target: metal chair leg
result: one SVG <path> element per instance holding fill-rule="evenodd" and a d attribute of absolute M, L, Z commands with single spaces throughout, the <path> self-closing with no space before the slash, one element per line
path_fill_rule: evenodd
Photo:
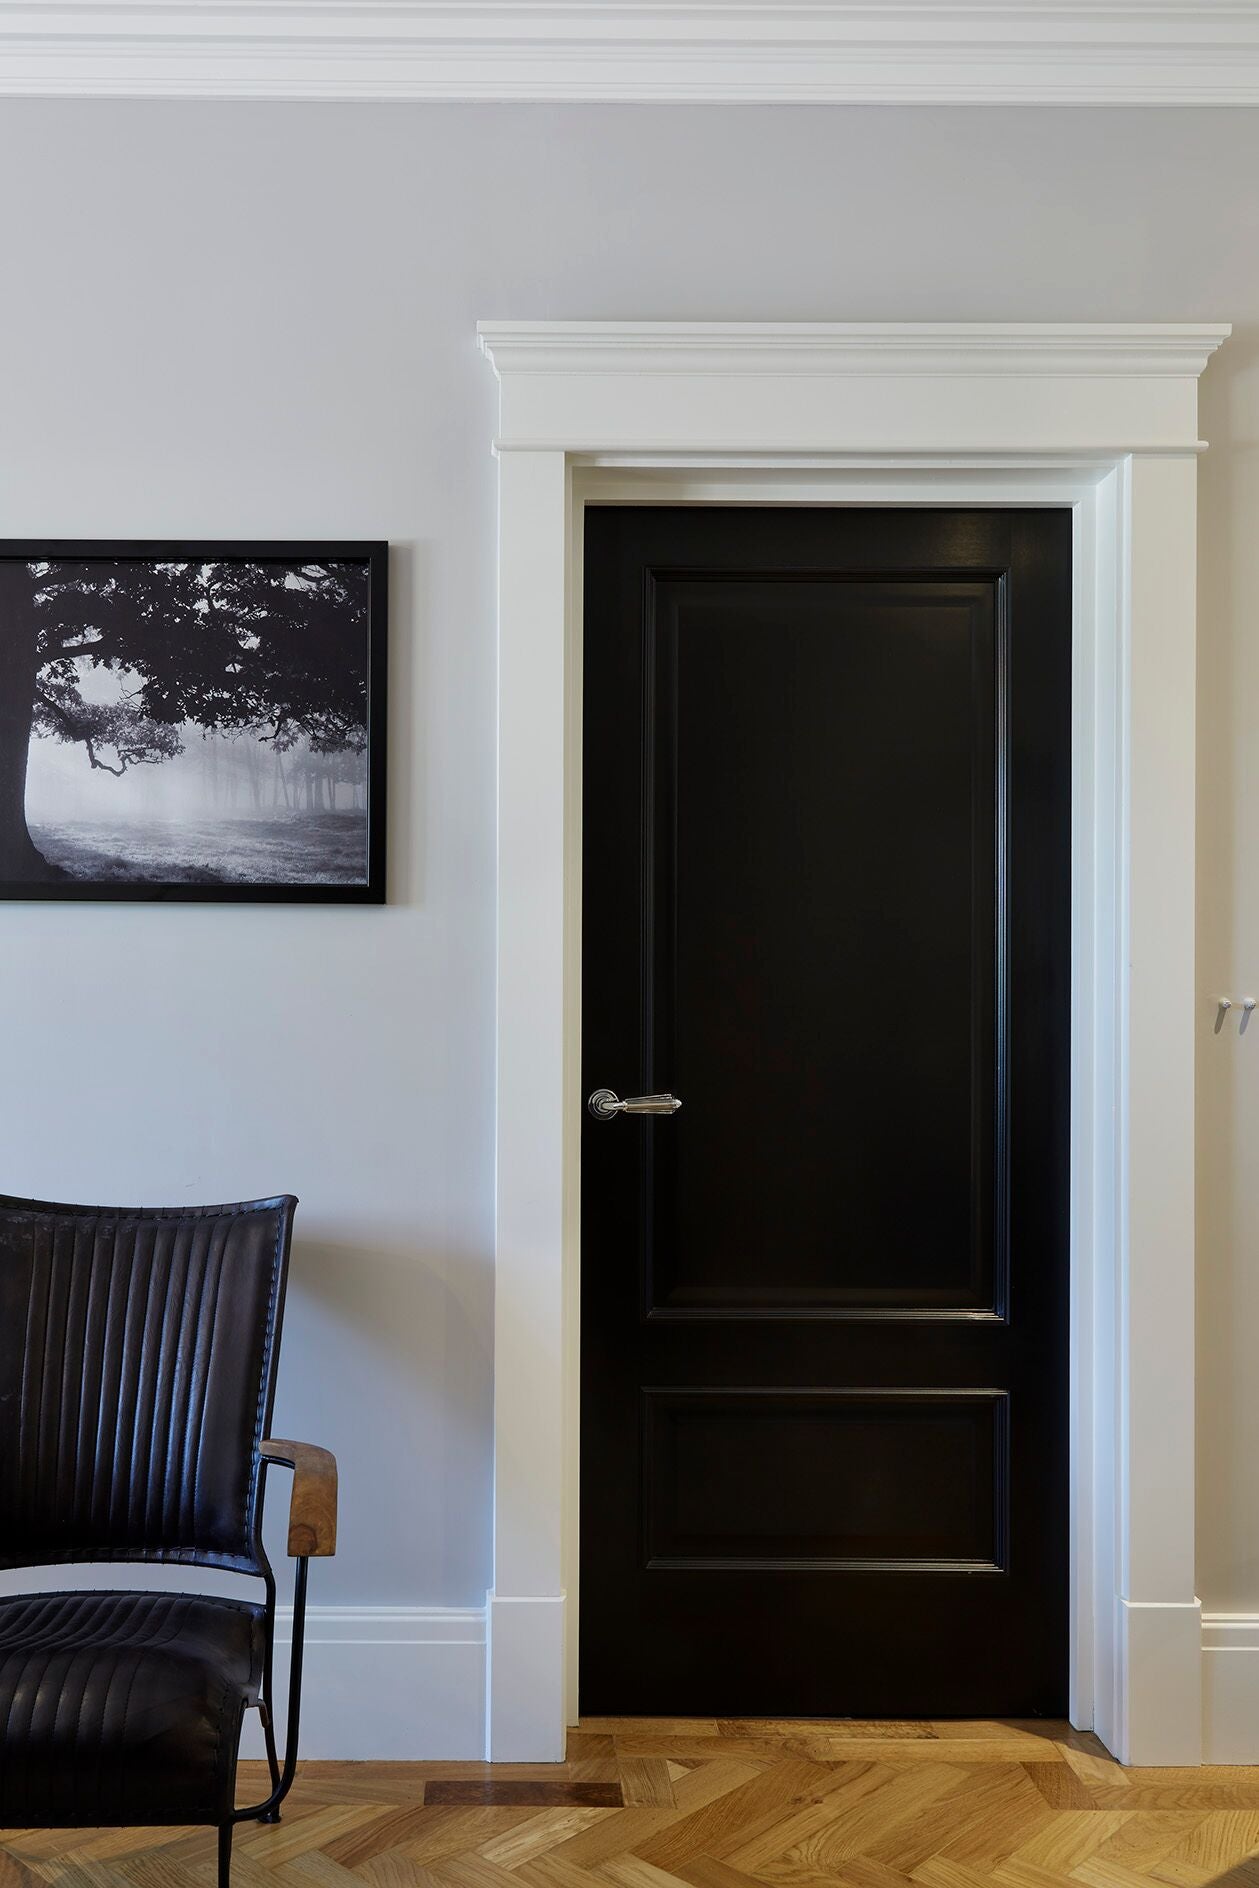
<path fill-rule="evenodd" d="M 264 1802 L 235 1810 L 231 1821 L 275 1822 L 279 1820 L 279 1807 L 294 1782 L 297 1766 L 308 1564 L 307 1556 L 296 1557 L 287 1717 L 286 1750 L 278 1781 Z M 225 1881 L 219 1888 L 226 1888 Z"/>
<path fill-rule="evenodd" d="M 232 1843 L 234 1823 L 230 1820 L 219 1825 L 218 1832 L 218 1888 L 230 1888 Z"/>
<path fill-rule="evenodd" d="M 265 1699 L 260 1702 L 260 1712 L 273 1795 L 278 1788 L 281 1780 L 281 1773 L 274 1731 L 274 1726 L 269 1703 Z M 282 1819 L 278 1805 L 258 1817 L 259 1823 L 277 1823 Z"/>

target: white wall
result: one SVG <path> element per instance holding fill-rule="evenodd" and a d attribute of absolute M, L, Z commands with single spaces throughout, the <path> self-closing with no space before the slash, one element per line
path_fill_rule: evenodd
<path fill-rule="evenodd" d="M 343 1550 L 314 1580 L 325 1638 L 461 1647 L 455 1700 L 424 1699 L 436 1656 L 381 1655 L 416 1687 L 412 1732 L 401 1693 L 391 1754 L 475 1744 L 478 1621 L 478 1609 L 489 1577 L 492 1025 L 494 386 L 472 336 L 477 316 L 1233 320 L 1238 330 L 1204 380 L 1201 726 L 1201 1595 L 1208 1612 L 1259 1615 L 1259 1197 L 1259 1031 L 1212 1037 L 1209 993 L 1259 988 L 1259 891 L 1248 884 L 1259 746 L 1251 726 L 1259 664 L 1259 116 L 1247 111 L 238 105 L 5 101 L 0 119 L 0 534 L 389 537 L 394 550 L 390 909 L 7 906 L 0 921 L 0 1187 L 59 1198 L 210 1200 L 291 1188 L 301 1196 L 276 1428 L 334 1446 L 343 1472 Z M 362 1754 L 352 1690 L 314 1726 L 321 1749 Z"/>

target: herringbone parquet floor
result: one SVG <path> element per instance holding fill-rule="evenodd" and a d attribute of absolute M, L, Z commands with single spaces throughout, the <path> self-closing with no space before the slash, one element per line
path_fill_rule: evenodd
<path fill-rule="evenodd" d="M 877 1724 L 833 1722 L 587 1720 L 572 1735 L 563 1766 L 311 1763 L 303 1765 L 280 1826 L 241 1825 L 235 1842 L 234 1888 L 757 1888 L 1062 1888 L 1194 1888 L 1224 1878 L 1232 1888 L 1259 1888 L 1259 1767 L 1124 1771 L 1091 1738 L 1058 1725 L 993 1723 Z M 0 1839 L 0 1888 L 209 1888 L 215 1879 L 212 1830 L 6 1832 Z M 261 1789 L 259 1766 L 242 1766 L 242 1789 Z"/>

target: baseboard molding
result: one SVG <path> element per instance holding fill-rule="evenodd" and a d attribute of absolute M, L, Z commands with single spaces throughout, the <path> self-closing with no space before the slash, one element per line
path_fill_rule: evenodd
<path fill-rule="evenodd" d="M 1119 1761 L 1130 1766 L 1197 1766 L 1201 1761 L 1202 1610 L 1197 1599 L 1181 1602 L 1144 1602 L 1121 1598 L 1116 1603 L 1117 1722 L 1113 1739 L 1106 1739 Z"/>
<path fill-rule="evenodd" d="M 486 1609 L 312 1605 L 307 1608 L 300 1744 L 303 1757 L 354 1760 L 483 1760 L 486 1754 Z M 88 1567 L 19 1569 L 0 1573 L 0 1595 L 114 1588 L 192 1592 L 258 1600 L 259 1582 L 204 1568 L 96 1565 Z M 281 1746 L 286 1701 L 292 1609 L 282 1605 L 277 1611 L 276 1672 Z M 259 1717 L 246 1713 L 241 1755 L 260 1758 L 264 1753 Z M 277 1572 L 283 1587 L 285 1567 Z"/>
<path fill-rule="evenodd" d="M 563 1639 L 564 1600 L 491 1597 L 487 1608 L 406 1608 L 313 1606 L 308 1609 L 301 1737 L 302 1754 L 309 1758 L 353 1760 L 555 1760 L 562 1755 L 564 1704 L 552 1681 Z M 1125 1640 L 1165 1641 L 1168 1685 L 1179 1694 L 1184 1688 L 1179 1649 L 1187 1632 L 1199 1630 L 1201 1653 L 1201 1762 L 1215 1764 L 1259 1764 L 1259 1614 L 1203 1613 L 1199 1629 L 1194 1606 L 1121 1606 Z M 1129 1763 L 1197 1763 L 1199 1758 L 1183 1714 L 1148 1696 L 1128 1700 Z M 0 1592 L 118 1584 L 118 1569 L 54 1570 L 38 1581 L 26 1570 L 0 1578 Z M 277 1625 L 277 1687 L 281 1712 L 285 1709 L 291 1609 L 280 1608 Z M 241 1755 L 260 1758 L 264 1752 L 257 1715 L 248 1713 Z M 152 1570 L 128 1569 L 127 1585 L 193 1586 L 190 1578 L 144 1577 Z M 201 1572 L 195 1586 L 240 1591 Z"/>
<path fill-rule="evenodd" d="M 564 1760 L 566 1739 L 564 1682 L 565 1596 L 527 1597 L 501 1596 L 493 1592 L 488 1597 L 486 1675 L 487 1755 L 494 1762 L 559 1762 Z"/>
<path fill-rule="evenodd" d="M 486 1637 L 484 1609 L 315 1607 L 307 1609 L 300 1745 L 302 1756 L 309 1759 L 384 1760 L 482 1759 L 485 1754 L 485 1691 Z M 286 1704 L 291 1612 L 282 1607 L 277 1617 L 277 1688 L 281 1727 Z M 248 1713 L 241 1754 L 255 1758 L 264 1755 L 258 1714 Z"/>
<path fill-rule="evenodd" d="M 1203 1613 L 1202 1628 L 1203 1762 L 1218 1764 L 1259 1764 L 1259 1614 Z"/>

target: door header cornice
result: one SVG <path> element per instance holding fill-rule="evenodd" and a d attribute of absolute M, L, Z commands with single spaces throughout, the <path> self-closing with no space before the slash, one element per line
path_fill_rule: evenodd
<path fill-rule="evenodd" d="M 826 453 L 1054 457 L 1197 451 L 1197 380 L 1211 355 L 1230 333 L 1226 324 L 615 323 L 489 321 L 478 324 L 480 344 L 500 379 L 500 448 L 605 455 L 696 451 L 748 461 L 761 453 Z"/>
<path fill-rule="evenodd" d="M 480 344 L 498 374 L 643 373 L 729 373 L 1077 375 L 1081 374 L 1197 376 L 1231 331 L 1228 324 L 668 322 L 487 321 L 477 323 Z"/>

